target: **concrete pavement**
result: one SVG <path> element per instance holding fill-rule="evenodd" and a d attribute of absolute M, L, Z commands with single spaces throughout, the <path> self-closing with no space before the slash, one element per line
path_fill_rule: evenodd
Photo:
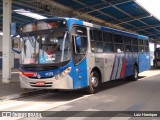
<path fill-rule="evenodd" d="M 9 83 L 3 83 L 1 82 L 2 80 L 2 73 L 0 69 L 0 99 L 0 100 L 4 100 L 15 99 L 23 96 L 27 96 L 33 94 L 38 94 L 39 92 L 39 90 L 28 90 L 22 89 L 20 88 L 20 84 L 18 74 L 18 69 L 12 69 L 11 80 L 11 82 Z M 156 69 L 158 70 L 152 70 L 146 71 L 142 73 L 141 73 L 138 75 L 142 78 L 140 79 L 145 79 L 145 77 L 150 77 L 160 74 L 160 70 Z M 47 92 L 47 90 L 41 90 L 40 93 Z"/>
<path fill-rule="evenodd" d="M 30 94 L 35 94 L 37 92 L 38 94 L 38 90 L 28 90 L 20 88 L 20 84 L 18 74 L 18 69 L 12 69 L 11 78 L 11 82 L 9 83 L 2 83 L 2 72 L 0 69 L 0 100 L 4 100 L 15 99 L 20 97 L 29 95 Z"/>
<path fill-rule="evenodd" d="M 70 115 L 74 117 L 71 118 L 63 117 L 62 118 L 63 115 L 59 117 L 55 118 L 39 118 L 37 119 L 48 120 L 53 120 L 51 119 L 59 120 L 63 119 L 68 120 L 72 120 L 76 119 L 81 120 L 89 120 L 93 118 L 91 117 L 80 117 L 82 116 L 76 117 L 80 112 L 91 111 L 120 111 L 120 113 L 118 113 L 129 117 L 121 118 L 124 120 L 124 119 L 129 120 L 127 119 L 131 120 L 134 119 L 129 116 L 131 115 L 121 112 L 122 111 L 159 111 L 160 109 L 159 98 L 160 100 L 160 70 L 151 70 L 140 74 L 140 79 L 137 81 L 131 81 L 121 80 L 113 81 L 102 84 L 99 92 L 95 94 L 87 95 L 86 96 L 83 92 L 77 91 L 67 91 L 53 92 L 49 92 L 46 94 L 41 94 L 33 96 L 28 97 L 24 97 L 19 99 L 4 101 L 0 101 L 0 110 L 3 111 L 51 111 L 51 114 L 48 116 L 54 116 L 53 111 L 77 111 L 77 113 Z M 142 118 L 141 116 L 140 120 L 142 119 L 147 120 L 154 119 L 156 120 L 156 118 Z M 107 118 L 104 119 L 108 120 L 116 120 L 111 117 Z M 102 120 L 105 118 L 100 118 L 96 117 L 95 120 Z M 139 118 L 137 117 L 135 119 L 136 120 Z M 90 112 L 92 116 L 92 114 L 94 113 Z M 28 120 L 28 118 L 25 119 Z M 120 119 L 119 117 L 118 120 Z"/>

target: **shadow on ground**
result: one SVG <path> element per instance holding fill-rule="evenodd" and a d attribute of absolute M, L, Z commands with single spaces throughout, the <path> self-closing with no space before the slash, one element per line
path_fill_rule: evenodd
<path fill-rule="evenodd" d="M 32 95 L 27 97 L 21 98 L 18 100 L 25 101 L 29 101 L 46 102 L 59 102 L 70 101 L 78 98 L 83 97 L 83 96 L 89 94 L 86 91 L 86 89 L 81 89 L 77 90 L 70 91 L 60 90 L 43 90 L 45 91 L 41 94 L 42 93 L 35 95 L 37 94 Z M 120 86 L 126 84 L 133 82 L 137 82 L 135 81 L 128 80 L 122 79 L 118 79 L 120 80 L 115 80 L 107 82 L 104 83 L 99 86 L 99 90 L 98 90 L 99 92 L 109 89 Z M 139 78 L 139 79 L 144 78 L 144 76 L 140 77 Z"/>

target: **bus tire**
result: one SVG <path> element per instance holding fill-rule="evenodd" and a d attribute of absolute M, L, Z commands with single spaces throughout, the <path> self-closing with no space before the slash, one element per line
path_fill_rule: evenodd
<path fill-rule="evenodd" d="M 157 68 L 158 64 L 157 66 L 157 62 L 154 62 L 154 67 Z"/>
<path fill-rule="evenodd" d="M 98 71 L 92 71 L 89 77 L 89 85 L 87 89 L 87 91 L 89 94 L 93 94 L 97 92 L 98 92 L 98 87 L 100 83 L 100 78 L 98 73 L 96 72 Z"/>
<path fill-rule="evenodd" d="M 137 65 L 135 65 L 133 71 L 134 69 L 133 74 L 133 75 L 129 78 L 134 81 L 137 80 L 138 80 L 138 69 Z"/>

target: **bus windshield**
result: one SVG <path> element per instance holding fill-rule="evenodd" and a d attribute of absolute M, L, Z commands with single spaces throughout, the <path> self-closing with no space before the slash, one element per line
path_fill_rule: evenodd
<path fill-rule="evenodd" d="M 21 57 L 21 64 L 39 64 L 56 63 L 66 61 L 70 59 L 71 55 L 70 46 L 70 42 L 69 38 L 68 33 L 67 31 L 53 30 L 48 30 L 45 32 L 39 32 L 41 33 L 36 32 L 36 34 L 31 32 L 32 33 L 28 33 L 25 35 L 21 36 L 21 47 L 22 52 Z"/>

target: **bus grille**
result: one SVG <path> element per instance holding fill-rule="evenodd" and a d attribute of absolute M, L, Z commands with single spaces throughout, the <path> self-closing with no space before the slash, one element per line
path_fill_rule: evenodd
<path fill-rule="evenodd" d="M 36 82 L 30 82 L 31 87 L 52 87 L 53 82 L 47 82 L 43 84 L 45 85 L 36 85 Z"/>

